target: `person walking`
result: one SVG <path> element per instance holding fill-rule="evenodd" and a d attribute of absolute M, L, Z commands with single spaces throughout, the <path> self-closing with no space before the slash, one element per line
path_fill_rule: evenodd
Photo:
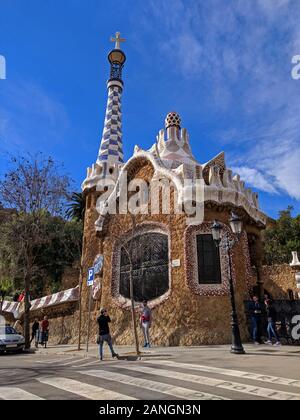
<path fill-rule="evenodd" d="M 278 337 L 276 330 L 276 320 L 277 314 L 272 302 L 269 298 L 265 301 L 268 323 L 267 328 L 268 340 L 264 343 L 272 345 L 272 338 L 274 337 L 276 341 L 275 344 L 276 346 L 280 346 L 281 344 Z"/>
<path fill-rule="evenodd" d="M 37 318 L 36 317 L 32 325 L 32 330 L 30 331 L 32 331 L 30 343 L 35 339 L 36 342 L 36 338 L 37 332 L 39 329 L 39 323 Z"/>
<path fill-rule="evenodd" d="M 97 322 L 99 326 L 99 334 L 97 340 L 97 344 L 99 344 L 99 350 L 100 360 L 103 360 L 103 347 L 105 341 L 108 345 L 110 349 L 113 358 L 118 357 L 118 354 L 114 351 L 112 343 L 112 339 L 110 333 L 109 324 L 111 320 L 106 309 L 102 308 L 100 312 L 100 316 L 97 318 Z"/>
<path fill-rule="evenodd" d="M 253 296 L 252 300 L 250 304 L 251 325 L 252 327 L 252 335 L 253 343 L 257 345 L 261 344 L 261 340 L 260 335 L 261 323 L 262 307 L 257 296 Z"/>
<path fill-rule="evenodd" d="M 43 344 L 45 348 L 47 347 L 47 343 L 49 338 L 49 322 L 47 316 L 44 316 L 44 318 L 41 322 L 41 332 L 40 337 L 41 341 L 40 342 L 42 346 Z"/>
<path fill-rule="evenodd" d="M 150 342 L 149 330 L 151 326 L 152 318 L 151 309 L 149 308 L 147 300 L 144 300 L 140 318 L 140 325 L 142 329 L 144 337 L 144 343 L 143 347 L 146 348 L 146 347 L 150 348 L 151 347 Z"/>

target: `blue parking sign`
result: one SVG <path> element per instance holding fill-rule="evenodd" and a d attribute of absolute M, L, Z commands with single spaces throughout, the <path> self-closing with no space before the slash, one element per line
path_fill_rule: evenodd
<path fill-rule="evenodd" d="M 92 286 L 94 281 L 94 267 L 92 267 L 88 269 L 88 273 L 87 284 L 88 286 Z"/>

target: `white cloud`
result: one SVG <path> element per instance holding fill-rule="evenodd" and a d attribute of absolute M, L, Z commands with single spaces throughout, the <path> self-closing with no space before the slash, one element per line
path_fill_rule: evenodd
<path fill-rule="evenodd" d="M 184 0 L 171 0 L 162 2 L 152 1 L 146 7 L 148 20 L 158 25 L 160 29 L 155 35 L 169 71 L 194 81 L 195 92 L 190 104 L 194 113 L 197 106 L 196 91 L 197 84 L 204 80 L 210 90 L 209 95 L 200 101 L 212 109 L 226 121 L 226 132 L 221 133 L 220 143 L 226 146 L 229 163 L 241 171 L 245 181 L 259 189 L 267 192 L 287 194 L 300 201 L 300 151 L 300 108 L 299 95 L 300 83 L 291 79 L 291 57 L 296 54 L 300 54 L 300 2 L 288 0 L 255 0 L 248 2 L 241 0 L 228 1 L 214 0 L 208 2 Z M 149 25 L 147 30 L 153 33 L 153 26 Z"/>
<path fill-rule="evenodd" d="M 269 173 L 271 173 L 276 177 L 276 181 L 277 185 L 285 191 L 292 197 L 300 201 L 300 174 L 299 170 L 300 166 L 300 149 L 296 150 L 292 150 L 284 155 L 276 161 L 276 165 L 270 170 L 269 168 Z"/>
<path fill-rule="evenodd" d="M 194 76 L 198 74 L 201 67 L 203 49 L 199 43 L 196 37 L 191 33 L 182 33 L 175 38 L 172 42 L 168 41 L 164 42 L 162 48 L 166 50 L 170 54 L 171 50 L 176 51 L 176 62 L 186 77 Z"/>
<path fill-rule="evenodd" d="M 269 179 L 263 174 L 256 169 L 243 166 L 239 167 L 232 167 L 231 169 L 236 173 L 240 175 L 242 180 L 245 180 L 247 184 L 262 191 L 263 191 L 274 194 L 278 193 L 273 184 L 272 180 Z"/>
<path fill-rule="evenodd" d="M 240 150 L 245 150 L 245 152 L 239 153 L 234 152 L 229 155 L 230 163 L 237 167 L 250 167 L 263 176 L 263 177 L 274 190 L 288 195 L 296 200 L 300 200 L 300 144 L 299 140 L 300 132 L 300 124 L 298 117 L 300 111 L 300 107 L 295 104 L 296 115 L 291 115 L 290 110 L 286 108 L 280 118 L 272 124 L 259 125 L 251 127 L 248 132 L 240 133 L 240 142 L 236 141 Z M 233 131 L 232 142 L 237 134 Z M 268 190 L 257 185 L 255 186 L 265 191 Z M 227 143 L 230 142 L 227 135 L 225 139 Z M 252 178 L 251 174 L 247 174 Z M 246 175 L 245 180 L 247 181 Z"/>

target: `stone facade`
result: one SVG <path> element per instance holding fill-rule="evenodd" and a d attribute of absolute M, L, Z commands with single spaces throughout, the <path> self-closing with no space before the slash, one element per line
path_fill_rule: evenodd
<path fill-rule="evenodd" d="M 191 244 L 195 244 L 190 233 L 196 231 L 210 232 L 210 228 L 213 220 L 217 219 L 224 224 L 224 230 L 231 236 L 228 220 L 230 216 L 230 207 L 219 206 L 208 202 L 205 208 L 205 222 L 199 226 L 187 226 L 185 215 L 140 215 L 135 218 L 136 225 L 135 232 L 143 229 L 147 231 L 155 231 L 160 230 L 167 233 L 169 240 L 170 263 L 174 260 L 180 260 L 180 267 L 170 267 L 170 288 L 167 294 L 151 302 L 154 320 L 151 335 L 154 345 L 189 345 L 229 343 L 231 339 L 230 320 L 230 300 L 228 286 L 228 256 L 221 246 L 221 259 L 223 280 L 221 285 L 207 286 L 198 284 L 193 280 L 196 257 Z M 133 337 L 131 326 L 131 318 L 128 301 L 118 294 L 118 262 L 119 254 L 117 250 L 119 239 L 131 235 L 131 215 L 110 215 L 106 221 L 105 234 L 99 235 L 95 229 L 95 224 L 98 214 L 92 203 L 96 203 L 96 191 L 91 191 L 90 207 L 86 210 L 86 217 L 84 243 L 84 271 L 93 264 L 95 256 L 99 253 L 104 254 L 104 266 L 101 278 L 102 289 L 98 301 L 94 302 L 92 320 L 92 336 L 96 335 L 96 322 L 97 312 L 101 306 L 108 308 L 113 320 L 112 330 L 116 344 L 133 344 Z M 243 301 L 249 298 L 249 290 L 251 286 L 251 278 L 250 261 L 247 232 L 251 233 L 256 232 L 258 238 L 261 230 L 247 221 L 244 225 L 244 232 L 239 242 L 234 248 L 232 253 L 234 270 L 233 274 L 236 290 L 236 297 L 243 338 L 247 336 L 243 307 Z M 138 169 L 135 175 L 149 182 L 153 172 L 148 164 Z M 84 320 L 87 316 L 88 300 L 87 288 L 83 287 L 83 294 Z"/>
<path fill-rule="evenodd" d="M 170 239 L 174 242 L 171 251 L 171 258 L 181 260 L 181 266 L 171 268 L 170 292 L 161 301 L 152 302 L 154 322 L 151 334 L 154 344 L 171 346 L 230 343 L 230 305 L 227 287 L 218 291 L 194 290 L 190 281 L 187 268 L 188 260 L 181 239 L 181 228 L 186 234 L 188 230 L 185 225 L 179 225 L 178 220 L 172 225 Z M 112 293 L 113 287 L 112 281 L 114 273 L 110 260 L 113 256 L 114 241 L 106 241 L 105 248 L 108 252 L 106 260 L 106 267 L 101 278 L 102 288 L 100 298 L 92 303 L 90 342 L 95 342 L 97 333 L 96 322 L 100 307 L 105 305 L 109 310 L 113 321 L 112 330 L 114 339 L 117 344 L 133 344 L 133 337 L 131 327 L 131 317 L 129 309 L 125 302 L 115 298 Z M 78 330 L 79 320 L 78 303 L 74 302 L 53 307 L 31 313 L 31 322 L 36 317 L 40 320 L 46 313 L 50 322 L 50 329 L 49 344 L 75 344 L 78 340 Z M 247 244 L 246 235 L 243 235 L 241 243 L 237 245 L 233 253 L 234 267 L 234 280 L 236 289 L 240 323 L 243 340 L 247 340 L 248 336 L 242 301 L 249 298 L 249 294 L 257 284 L 256 268 L 249 266 L 249 257 L 245 254 L 241 262 L 240 255 L 244 253 Z M 265 291 L 274 299 L 290 299 L 289 290 L 293 291 L 296 297 L 298 293 L 296 286 L 294 270 L 287 264 L 267 266 L 262 267 Z M 88 300 L 87 289 L 83 288 L 83 295 L 82 342 L 86 340 L 88 313 Z M 5 314 L 6 320 L 12 324 L 16 321 L 11 314 Z M 78 281 L 78 274 L 74 271 L 73 282 Z M 93 253 L 89 253 L 89 261 L 93 260 Z M 142 343 L 142 334 L 139 330 L 139 338 Z M 119 233 L 114 223 L 114 232 Z M 153 225 L 152 221 L 144 224 Z M 184 260 L 180 259 L 184 254 Z"/>
<path fill-rule="evenodd" d="M 291 295 L 290 291 L 293 293 L 295 298 L 297 298 L 299 291 L 297 288 L 295 277 L 295 270 L 291 268 L 289 264 L 280 264 L 282 265 L 262 266 L 263 279 L 263 283 L 265 291 L 270 294 L 271 297 L 275 299 L 290 299 Z M 254 286 L 257 281 L 257 274 L 255 269 L 251 269 L 251 281 Z"/>
<path fill-rule="evenodd" d="M 247 337 L 243 301 L 249 298 L 251 286 L 251 264 L 257 265 L 257 272 L 261 275 L 261 230 L 265 228 L 266 217 L 259 207 L 257 194 L 245 187 L 245 183 L 226 166 L 224 152 L 220 153 L 202 165 L 192 153 L 187 129 L 181 127 L 181 118 L 175 111 L 169 113 L 165 120 L 165 129 L 160 130 L 155 143 L 148 151 L 136 146 L 133 155 L 127 162 L 123 162 L 123 155 L 117 154 L 115 148 L 121 153 L 123 149 L 121 125 L 121 95 L 115 98 L 115 104 L 111 104 L 111 86 L 123 87 L 121 73 L 126 55 L 120 50 L 116 51 L 121 55 L 119 71 L 108 83 L 108 104 L 100 150 L 105 151 L 105 162 L 99 158 L 87 171 L 87 176 L 82 185 L 87 204 L 86 210 L 82 261 L 85 274 L 93 264 L 97 255 L 102 254 L 104 259 L 103 271 L 96 279 L 98 291 L 92 307 L 92 337 L 97 333 L 96 318 L 100 307 L 107 307 L 113 321 L 112 332 L 117 344 L 133 344 L 131 324 L 130 300 L 121 287 L 122 247 L 144 234 L 157 233 L 167 238 L 168 266 L 168 289 L 150 300 L 149 305 L 153 311 L 153 324 L 151 328 L 151 338 L 154 345 L 190 345 L 227 343 L 231 341 L 230 315 L 231 311 L 229 291 L 229 256 L 225 244 L 225 236 L 232 239 L 232 234 L 228 223 L 232 210 L 243 220 L 243 233 L 231 251 L 232 263 L 232 276 L 236 292 L 236 301 L 243 339 Z M 163 212 L 163 192 L 157 198 L 147 198 L 148 209 L 159 204 L 159 212 L 132 214 L 120 211 L 123 194 L 122 185 L 126 174 L 126 188 L 132 180 L 152 186 L 154 181 L 167 181 L 171 187 L 170 210 Z M 212 284 L 203 284 L 198 277 L 199 252 L 196 235 L 210 235 L 212 224 L 216 218 L 223 227 L 218 257 L 220 262 L 220 278 Z M 192 202 L 197 206 L 203 205 L 204 217 L 192 225 L 188 223 L 188 207 Z M 84 281 L 82 293 L 83 321 L 87 320 L 89 291 Z M 113 188 L 107 195 L 102 183 L 107 180 L 113 183 Z M 116 214 L 106 213 L 111 204 L 117 206 Z M 126 191 L 129 202 L 135 190 Z M 148 274 L 149 268 L 144 268 L 139 272 Z M 199 186 L 201 190 L 201 197 L 196 195 Z M 140 302 L 136 302 L 136 309 L 139 313 Z M 117 130 L 110 129 L 118 123 Z M 263 280 L 259 274 L 258 284 Z M 182 206 L 182 213 L 176 210 Z M 108 149 L 114 152 L 106 153 Z M 212 254 L 216 253 L 214 246 Z"/>

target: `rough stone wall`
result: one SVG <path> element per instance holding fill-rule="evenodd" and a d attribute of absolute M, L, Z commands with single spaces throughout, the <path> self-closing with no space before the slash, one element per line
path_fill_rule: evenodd
<path fill-rule="evenodd" d="M 263 266 L 262 270 L 264 285 L 264 289 L 275 299 L 289 299 L 289 295 L 288 291 L 291 290 L 293 291 L 295 296 L 297 296 L 299 291 L 296 286 L 295 271 L 287 264 L 280 264 L 282 265 Z M 252 284 L 255 285 L 256 281 L 256 271 L 252 268 Z"/>
<path fill-rule="evenodd" d="M 78 342 L 78 334 L 79 316 L 78 308 L 72 307 L 69 312 L 62 314 L 54 311 L 49 314 L 49 345 L 68 344 L 74 344 Z"/>
<path fill-rule="evenodd" d="M 65 290 L 76 287 L 78 285 L 79 277 L 79 269 L 75 267 L 67 267 L 64 271 L 62 278 L 62 281 L 61 290 Z"/>
<path fill-rule="evenodd" d="M 217 296 L 201 296 L 194 294 L 186 282 L 185 265 L 184 235 L 187 227 L 185 216 L 176 214 L 166 215 L 140 215 L 136 217 L 136 224 L 156 222 L 162 224 L 168 229 L 170 237 L 170 259 L 180 259 L 180 266 L 171 268 L 171 291 L 166 301 L 153 307 L 153 325 L 151 329 L 151 338 L 154 345 L 192 345 L 229 343 L 231 339 L 230 314 L 231 309 L 229 295 Z M 133 344 L 133 336 L 131 328 L 131 315 L 128 309 L 121 308 L 113 298 L 111 293 L 112 265 L 112 254 L 115 240 L 130 231 L 131 217 L 127 215 L 118 215 L 110 216 L 108 221 L 107 230 L 103 238 L 96 237 L 94 223 L 97 218 L 97 213 L 92 203 L 96 201 L 95 192 L 91 192 L 91 206 L 87 210 L 85 227 L 84 258 L 84 270 L 91 266 L 97 253 L 104 253 L 104 265 L 103 274 L 101 279 L 102 287 L 101 297 L 98 302 L 93 302 L 92 309 L 91 336 L 93 341 L 97 332 L 96 318 L 100 307 L 106 307 L 109 311 L 112 321 L 111 331 L 117 344 Z M 234 247 L 233 254 L 234 276 L 236 283 L 236 299 L 243 340 L 247 335 L 243 305 L 243 301 L 249 297 L 247 282 L 249 275 L 249 264 L 248 257 L 245 253 L 245 244 L 241 241 Z M 212 221 L 216 218 L 227 225 L 231 210 L 225 207 L 219 208 L 212 205 L 205 208 L 205 221 Z M 153 175 L 152 166 L 149 163 L 131 175 L 149 181 Z M 83 326 L 87 321 L 88 295 L 87 288 L 84 283 L 83 292 Z M 142 343 L 142 335 L 139 328 L 139 338 Z"/>
<path fill-rule="evenodd" d="M 46 314 L 48 316 L 49 324 L 49 344 L 52 345 L 77 343 L 78 337 L 79 314 L 78 309 L 78 302 L 70 302 L 72 303 L 63 304 L 40 310 L 34 311 L 30 313 L 30 332 L 31 330 L 31 326 L 35 319 L 36 319 L 40 322 Z M 16 321 L 12 314 L 5 314 L 5 319 L 12 327 Z M 23 318 L 21 318 L 18 329 L 22 333 L 23 325 Z"/>

